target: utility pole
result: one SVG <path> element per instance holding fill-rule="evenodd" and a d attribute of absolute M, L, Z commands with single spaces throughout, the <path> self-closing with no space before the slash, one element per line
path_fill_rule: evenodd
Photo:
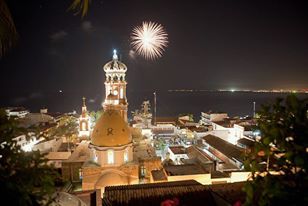
<path fill-rule="evenodd" d="M 154 125 L 156 125 L 156 91 L 152 94 L 154 94 Z"/>
<path fill-rule="evenodd" d="M 254 100 L 253 105 L 253 118 L 255 118 L 255 110 L 256 102 Z"/>

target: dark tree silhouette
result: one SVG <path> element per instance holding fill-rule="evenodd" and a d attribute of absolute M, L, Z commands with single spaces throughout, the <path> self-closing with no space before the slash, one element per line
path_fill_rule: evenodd
<path fill-rule="evenodd" d="M 307 175 L 308 168 L 308 99 L 299 100 L 295 95 L 291 95 L 284 99 L 279 99 L 272 105 L 263 106 L 259 114 L 258 126 L 261 132 L 261 136 L 260 140 L 256 142 L 254 151 L 249 154 L 248 158 L 245 162 L 245 167 L 252 172 L 252 176 L 253 180 L 247 182 L 244 188 L 247 194 L 246 199 L 246 205 L 308 205 L 308 173 Z"/>
<path fill-rule="evenodd" d="M 47 164 L 47 159 L 38 151 L 28 152 L 24 152 L 14 139 L 16 137 L 22 134 L 26 135 L 29 133 L 24 129 L 17 127 L 16 121 L 12 119 L 8 119 L 4 110 L 0 110 L 0 186 L 1 202 L 10 205 L 44 205 L 50 203 L 52 200 L 52 195 L 55 190 L 55 181 L 58 176 L 57 172 L 52 167 Z"/>

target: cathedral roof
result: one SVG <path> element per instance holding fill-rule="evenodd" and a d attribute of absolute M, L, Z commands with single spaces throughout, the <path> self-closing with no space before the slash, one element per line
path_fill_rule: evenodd
<path fill-rule="evenodd" d="M 125 64 L 118 60 L 118 57 L 116 53 L 116 50 L 114 50 L 114 52 L 113 59 L 105 64 L 104 67 L 103 66 L 105 72 L 109 72 L 120 71 L 126 72 L 127 70 L 127 68 Z"/>
<path fill-rule="evenodd" d="M 97 146 L 106 147 L 113 147 L 120 146 L 128 144 L 132 142 L 132 138 L 128 125 L 121 116 L 118 110 L 106 110 L 98 120 L 93 130 L 91 140 L 92 138 L 92 144 Z"/>

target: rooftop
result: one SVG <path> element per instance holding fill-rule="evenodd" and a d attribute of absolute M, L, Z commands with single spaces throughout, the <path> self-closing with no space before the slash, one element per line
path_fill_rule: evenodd
<path fill-rule="evenodd" d="M 71 153 L 69 152 L 49 152 L 46 156 L 47 159 L 52 160 L 67 160 L 71 155 Z"/>
<path fill-rule="evenodd" d="M 88 148 L 88 143 L 86 141 L 82 141 L 77 147 L 72 154 L 68 160 L 70 162 L 85 162 L 89 159 L 90 155 L 90 152 Z"/>
<path fill-rule="evenodd" d="M 169 148 L 173 153 L 174 154 L 187 154 L 186 149 L 182 146 L 170 146 Z"/>
<path fill-rule="evenodd" d="M 207 154 L 203 151 L 199 149 L 195 146 L 191 146 L 186 149 L 187 150 L 187 154 L 190 159 L 194 158 L 198 159 L 201 163 L 207 163 L 213 161 L 213 159 Z"/>
<path fill-rule="evenodd" d="M 213 135 L 208 135 L 203 137 L 203 140 L 208 143 L 211 147 L 213 147 L 220 152 L 231 159 L 233 158 L 237 160 L 242 162 L 243 160 L 242 154 L 243 154 L 242 150 L 238 147 L 228 142 L 223 140 L 220 138 Z"/>
<path fill-rule="evenodd" d="M 156 124 L 169 123 L 176 125 L 178 120 L 177 117 L 157 117 L 156 120 Z"/>
<path fill-rule="evenodd" d="M 237 143 L 242 144 L 246 146 L 251 148 L 252 147 L 254 146 L 255 141 L 251 140 L 247 138 L 242 138 L 238 140 Z"/>
<path fill-rule="evenodd" d="M 106 186 L 103 201 L 103 205 L 109 206 L 111 205 L 115 206 L 120 205 L 145 205 L 149 206 L 160 205 L 164 202 L 171 200 L 178 201 L 179 205 L 188 205 L 192 206 L 197 205 L 214 205 L 232 205 L 239 200 L 244 203 L 245 193 L 242 191 L 243 183 L 236 183 L 222 184 L 207 186 L 202 185 L 194 180 L 167 182 L 146 184 L 115 186 Z"/>
<path fill-rule="evenodd" d="M 229 119 L 225 119 L 221 121 L 213 121 L 213 123 L 217 124 L 226 128 L 232 128 L 233 126 L 233 125 Z"/>
<path fill-rule="evenodd" d="M 195 164 L 185 164 L 183 165 L 168 165 L 164 166 L 164 168 L 168 176 L 185 175 L 203 174 L 208 173 L 208 172 L 199 165 Z"/>
<path fill-rule="evenodd" d="M 199 205 L 200 201 L 206 202 L 210 205 L 216 205 L 210 191 L 205 187 L 199 183 L 193 180 L 188 181 L 168 182 L 161 183 L 143 184 L 136 185 L 116 186 L 106 187 L 103 200 L 103 205 L 146 205 L 148 206 L 153 205 L 161 205 L 161 203 L 169 199 L 177 198 L 180 202 L 180 205 Z"/>
<path fill-rule="evenodd" d="M 151 173 L 154 181 L 167 181 L 167 177 L 163 169 L 159 169 L 161 170 L 152 170 Z"/>

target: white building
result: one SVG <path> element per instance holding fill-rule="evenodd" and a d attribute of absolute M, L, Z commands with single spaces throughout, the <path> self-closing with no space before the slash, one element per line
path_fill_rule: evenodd
<path fill-rule="evenodd" d="M 26 137 L 26 135 L 21 135 L 13 139 L 13 140 L 17 141 L 17 145 L 19 145 L 23 151 L 29 152 L 33 150 L 34 145 L 44 140 L 44 138 L 38 138 L 33 134 L 29 134 L 29 138 Z"/>
<path fill-rule="evenodd" d="M 7 114 L 8 117 L 23 118 L 29 113 L 29 111 L 22 107 L 8 107 L 10 108 L 6 108 L 5 110 Z"/>
<path fill-rule="evenodd" d="M 201 112 L 201 118 L 199 123 L 202 125 L 211 125 L 211 122 L 216 121 L 221 121 L 227 118 L 228 118 L 228 114 L 223 112 Z"/>
<path fill-rule="evenodd" d="M 172 159 L 175 164 L 181 164 L 181 159 L 189 159 L 187 155 L 187 153 L 185 147 L 181 146 L 170 146 L 168 149 L 168 151 L 170 155 L 170 159 Z"/>

